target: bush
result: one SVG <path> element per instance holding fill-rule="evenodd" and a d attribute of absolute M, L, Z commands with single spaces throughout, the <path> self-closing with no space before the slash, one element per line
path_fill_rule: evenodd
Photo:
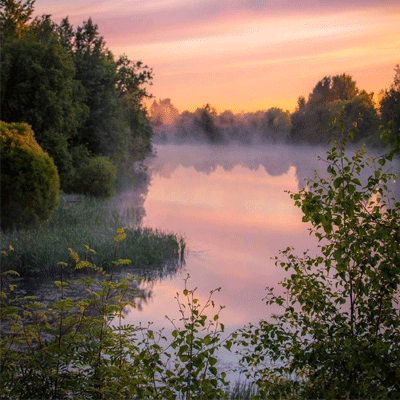
<path fill-rule="evenodd" d="M 203 305 L 195 296 L 195 289 L 188 289 L 186 278 L 183 295 L 176 294 L 177 305 L 180 312 L 179 321 L 170 320 L 173 330 L 168 337 L 161 331 L 153 330 L 151 324 L 136 326 L 124 323 L 126 306 L 135 307 L 141 294 L 138 279 L 128 274 L 122 276 L 117 272 L 131 261 L 125 259 L 113 260 L 110 274 L 89 261 L 86 254 L 82 259 L 78 253 L 70 249 L 70 254 L 75 270 L 87 273 L 76 280 L 65 281 L 65 273 L 71 267 L 66 263 L 60 263 L 60 280 L 54 282 L 59 291 L 52 301 L 41 302 L 33 296 L 20 297 L 11 282 L 17 273 L 7 267 L 12 266 L 9 255 L 14 249 L 0 252 L 6 272 L 0 271 L 0 322 L 3 326 L 0 341 L 1 366 L 0 371 L 0 399 L 121 399 L 219 399 L 226 398 L 223 391 L 227 386 L 224 372 L 218 373 L 217 352 L 223 346 L 230 350 L 232 340 L 220 338 L 225 327 L 218 321 L 222 307 L 214 311 L 213 290 Z M 124 233 L 122 229 L 114 240 L 119 243 L 124 240 Z M 93 253 L 93 249 L 87 248 L 88 253 Z"/>
<path fill-rule="evenodd" d="M 90 196 L 102 198 L 110 197 L 114 192 L 114 188 L 117 173 L 116 168 L 112 162 L 106 156 L 100 156 L 91 158 L 79 168 L 74 186 L 77 192 Z"/>
<path fill-rule="evenodd" d="M 399 307 L 400 273 L 400 202 L 390 198 L 388 183 L 395 178 L 387 169 L 395 150 L 374 160 L 366 159 L 364 149 L 357 151 L 350 159 L 345 151 L 346 138 L 326 153 L 328 179 L 317 177 L 298 193 L 292 193 L 291 197 L 304 214 L 303 221 L 311 223 L 311 231 L 320 242 L 320 253 L 313 257 L 306 252 L 299 257 L 290 246 L 282 252 L 283 260 L 277 258 L 276 263 L 291 274 L 283 280 L 284 296 L 278 295 L 271 287 L 266 298 L 267 304 L 280 310 L 269 319 L 242 330 L 241 338 L 244 350 L 242 362 L 248 367 L 248 374 L 257 384 L 261 398 L 312 399 L 322 398 L 349 399 L 373 398 L 380 399 L 398 399 L 400 391 L 400 318 Z M 361 179 L 361 172 L 367 166 L 373 166 L 373 173 L 366 179 Z"/>
<path fill-rule="evenodd" d="M 3 230 L 14 227 L 31 226 L 41 221 L 47 220 L 58 203 L 59 197 L 59 176 L 55 165 L 52 159 L 40 146 L 34 137 L 34 133 L 29 125 L 25 123 L 10 123 L 0 122 L 1 192 L 1 226 Z"/>

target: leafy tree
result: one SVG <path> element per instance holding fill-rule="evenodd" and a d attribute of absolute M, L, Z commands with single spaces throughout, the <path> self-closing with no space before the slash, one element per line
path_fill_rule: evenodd
<path fill-rule="evenodd" d="M 120 102 L 120 106 L 127 125 L 127 133 L 124 138 L 124 142 L 123 149 L 125 149 L 126 157 L 125 161 L 141 158 L 151 150 L 151 139 L 153 132 L 150 125 L 146 110 L 142 103 L 142 99 L 151 97 L 147 92 L 145 88 L 145 84 L 151 84 L 152 76 L 152 70 L 140 61 L 133 62 L 124 55 L 118 58 L 117 63 L 117 95 Z"/>
<path fill-rule="evenodd" d="M 384 127 L 389 130 L 389 141 L 393 146 L 397 140 L 398 145 L 400 141 L 400 65 L 398 64 L 395 70 L 396 71 L 394 79 L 390 89 L 383 92 L 383 96 L 380 103 L 380 107 L 381 121 Z"/>
<path fill-rule="evenodd" d="M 154 126 L 159 126 L 165 124 L 170 124 L 174 123 L 176 119 L 179 115 L 178 109 L 172 104 L 170 98 L 160 99 L 158 103 L 155 99 L 150 108 L 150 117 L 151 121 Z"/>
<path fill-rule="evenodd" d="M 21 38 L 23 35 L 29 28 L 27 23 L 31 18 L 34 11 L 34 6 L 35 0 L 0 0 L 0 37 L 2 42 L 10 38 Z"/>
<path fill-rule="evenodd" d="M 76 70 L 75 78 L 81 83 L 85 90 L 86 104 L 89 110 L 89 115 L 78 135 L 74 140 L 74 145 L 84 144 L 94 155 L 109 155 L 120 161 L 122 154 L 127 153 L 130 157 L 139 156 L 150 149 L 150 139 L 152 131 L 149 126 L 146 113 L 141 103 L 144 97 L 149 97 L 144 87 L 152 78 L 152 71 L 140 61 L 132 62 L 126 56 L 122 56 L 115 60 L 113 55 L 107 47 L 103 37 L 99 35 L 98 27 L 90 18 L 74 31 L 67 18 L 63 20 L 59 27 L 60 41 L 73 57 Z"/>
<path fill-rule="evenodd" d="M 285 293 L 282 297 L 269 288 L 266 303 L 281 308 L 281 312 L 274 314 L 271 321 L 264 320 L 257 326 L 250 326 L 242 331 L 242 340 L 246 348 L 242 361 L 248 368 L 249 376 L 256 380 L 262 398 L 398 398 L 400 391 L 400 324 L 399 301 L 400 267 L 400 203 L 388 197 L 388 183 L 394 177 L 384 169 L 393 156 L 394 151 L 373 161 L 365 158 L 365 151 L 361 148 L 351 157 L 345 153 L 345 138 L 329 150 L 326 158 L 328 178 L 316 178 L 308 182 L 308 187 L 290 196 L 303 211 L 303 221 L 311 223 L 311 231 L 321 243 L 319 255 L 312 256 L 305 252 L 303 256 L 298 256 L 291 247 L 282 252 L 283 258 L 275 261 L 291 275 L 282 282 Z M 375 161 L 373 173 L 364 181 L 361 176 L 362 170 Z"/>
<path fill-rule="evenodd" d="M 41 221 L 48 219 L 58 203 L 59 193 L 59 178 L 56 167 L 48 154 L 44 152 L 35 139 L 34 134 L 29 125 L 22 123 L 10 123 L 0 122 L 0 148 L 1 170 L 2 177 L 1 182 L 1 229 L 7 229 L 18 227 L 31 226 Z"/>
<path fill-rule="evenodd" d="M 283 141 L 288 135 L 291 129 L 291 117 L 289 112 L 276 107 L 273 107 L 266 111 L 263 117 L 262 126 L 263 135 L 265 139 L 274 141 L 275 142 L 279 141 Z"/>
<path fill-rule="evenodd" d="M 217 114 L 216 110 L 209 104 L 207 104 L 202 108 L 200 108 L 195 111 L 195 122 L 198 127 L 203 131 L 208 141 L 212 143 L 220 142 L 222 139 L 220 136 L 218 127 L 216 126 L 215 122 Z"/>
<path fill-rule="evenodd" d="M 331 77 L 327 76 L 318 82 L 309 96 L 308 103 L 302 96 L 298 100 L 298 107 L 292 116 L 293 125 L 291 139 L 296 142 L 301 141 L 307 141 L 313 143 L 327 143 L 332 137 L 333 131 L 331 121 L 335 119 L 342 121 L 345 130 L 352 129 L 355 133 L 353 141 L 358 141 L 372 135 L 377 131 L 378 125 L 378 117 L 373 100 L 373 93 L 369 94 L 364 91 L 359 90 L 351 76 L 344 74 Z"/>
<path fill-rule="evenodd" d="M 117 173 L 116 168 L 112 162 L 106 156 L 98 156 L 96 157 L 91 157 L 87 162 L 82 164 L 78 169 L 74 184 L 76 193 L 82 193 L 86 195 L 101 198 L 107 198 L 114 194 L 114 187 Z"/>
<path fill-rule="evenodd" d="M 72 58 L 62 47 L 55 32 L 55 27 L 48 16 L 34 21 L 29 30 L 22 38 L 5 42 L 1 49 L 1 99 L 2 119 L 7 122 L 26 122 L 30 124 L 35 132 L 38 143 L 53 157 L 62 178 L 73 167 L 69 151 L 69 139 L 77 134 L 77 130 L 85 116 L 86 108 L 82 103 L 82 97 L 79 83 L 74 80 L 75 70 Z"/>
<path fill-rule="evenodd" d="M 115 164 L 120 164 L 140 158 L 150 150 L 152 133 L 142 101 L 148 95 L 144 86 L 152 80 L 152 71 L 140 61 L 133 62 L 123 55 L 116 60 L 98 32 L 98 27 L 90 19 L 75 31 L 66 17 L 58 26 L 47 14 L 28 23 L 33 12 L 34 1 L 2 0 L 1 23 L 4 42 L 1 48 L 1 100 L 2 118 L 8 122 L 27 122 L 34 128 L 39 143 L 53 158 L 59 170 L 63 190 L 76 190 L 71 183 L 74 179 L 76 167 L 93 155 L 110 156 Z"/>

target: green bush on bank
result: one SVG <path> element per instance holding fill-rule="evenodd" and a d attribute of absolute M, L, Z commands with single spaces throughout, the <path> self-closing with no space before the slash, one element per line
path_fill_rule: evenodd
<path fill-rule="evenodd" d="M 114 164 L 110 161 L 108 157 L 102 156 L 90 158 L 78 168 L 77 175 L 75 179 L 74 189 L 76 193 L 81 193 L 85 195 L 101 198 L 111 197 L 114 193 L 114 189 L 117 175 L 117 170 Z"/>
<path fill-rule="evenodd" d="M 52 159 L 39 145 L 30 126 L 24 123 L 10 123 L 0 122 L 0 146 L 1 168 L 1 228 L 5 230 L 15 227 L 31 226 L 37 223 L 48 219 L 57 205 L 59 198 L 59 178 L 57 170 Z"/>

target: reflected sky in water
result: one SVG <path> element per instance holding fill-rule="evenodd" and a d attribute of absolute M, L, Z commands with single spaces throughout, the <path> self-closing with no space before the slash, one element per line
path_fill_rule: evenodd
<path fill-rule="evenodd" d="M 156 327 L 169 326 L 164 316 L 179 319 L 178 308 L 174 296 L 184 288 L 184 278 L 190 273 L 189 287 L 197 287 L 196 295 L 204 304 L 211 290 L 221 286 L 222 291 L 215 295 L 216 303 L 226 307 L 221 316 L 221 320 L 230 330 L 269 316 L 274 310 L 266 307 L 262 300 L 266 295 L 265 286 L 274 286 L 281 292 L 278 284 L 285 275 L 285 271 L 275 265 L 273 258 L 288 246 L 293 246 L 299 254 L 308 249 L 312 254 L 316 252 L 318 243 L 314 237 L 309 235 L 309 225 L 302 223 L 302 211 L 295 206 L 287 191 L 297 192 L 304 186 L 306 178 L 312 178 L 316 169 L 321 176 L 326 175 L 327 164 L 317 159 L 325 154 L 326 149 L 317 147 L 275 146 L 265 147 L 247 146 L 212 146 L 196 144 L 192 145 L 161 145 L 156 147 L 157 155 L 148 160 L 150 183 L 143 204 L 143 225 L 179 233 L 185 237 L 188 248 L 186 267 L 175 276 L 154 284 L 152 297 L 142 311 L 131 310 L 126 321 L 132 323 L 153 321 Z M 398 183 L 392 188 L 397 196 L 400 192 Z M 366 180 L 368 171 L 364 170 L 361 180 Z"/>
<path fill-rule="evenodd" d="M 220 321 L 232 328 L 267 317 L 270 312 L 263 303 L 266 286 L 277 286 L 286 273 L 280 268 L 276 267 L 273 258 L 283 249 L 290 245 L 302 250 L 315 247 L 315 241 L 308 233 L 307 226 L 301 222 L 302 214 L 285 191 L 298 192 L 299 184 L 298 168 L 288 148 L 252 148 L 193 146 L 157 146 L 157 156 L 150 160 L 149 169 L 152 178 L 144 204 L 145 212 L 144 225 L 179 233 L 184 236 L 189 249 L 186 266 L 176 277 L 157 283 L 153 288 L 153 297 L 141 312 L 132 309 L 127 320 L 132 323 L 154 321 L 156 326 L 165 326 L 165 315 L 178 319 L 175 294 L 182 291 L 187 272 L 191 274 L 190 285 L 198 288 L 196 293 L 201 302 L 205 302 L 211 289 L 222 287 L 221 292 L 215 295 L 216 303 L 226 306 Z M 309 162 L 302 170 L 312 169 L 317 157 L 315 152 L 306 156 Z"/>

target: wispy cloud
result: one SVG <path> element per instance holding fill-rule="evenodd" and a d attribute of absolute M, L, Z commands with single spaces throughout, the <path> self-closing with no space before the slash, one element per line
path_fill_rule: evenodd
<path fill-rule="evenodd" d="M 209 102 L 222 109 L 225 105 L 247 108 L 257 107 L 261 104 L 293 108 L 299 94 L 307 95 L 315 83 L 325 75 L 344 72 L 360 74 L 355 77 L 366 90 L 377 91 L 392 79 L 392 71 L 398 60 L 398 50 L 400 46 L 400 3 L 386 0 L 312 0 L 304 1 L 282 0 L 194 0 L 190 1 L 176 0 L 60 0 L 42 0 L 37 6 L 59 19 L 67 15 L 75 26 L 91 16 L 98 25 L 110 48 L 116 54 L 126 53 L 131 59 L 141 59 L 154 69 L 155 77 L 153 92 L 157 97 L 170 97 L 180 109 Z"/>

